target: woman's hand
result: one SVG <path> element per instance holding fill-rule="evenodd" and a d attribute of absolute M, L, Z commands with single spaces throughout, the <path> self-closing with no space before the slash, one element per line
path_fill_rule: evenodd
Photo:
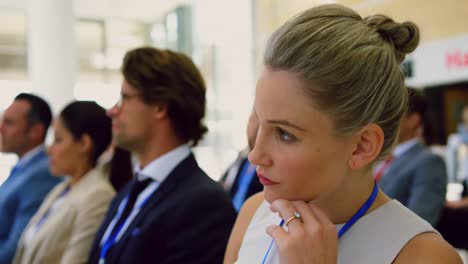
<path fill-rule="evenodd" d="M 271 205 L 271 210 L 278 213 L 287 222 L 288 232 L 281 227 L 277 226 L 269 226 L 266 231 L 274 240 L 279 251 L 280 263 L 285 264 L 333 264 L 337 263 L 337 251 L 338 237 L 335 225 L 330 221 L 323 211 L 314 205 L 299 201 L 276 200 Z M 298 218 L 293 216 L 297 212 L 301 216 Z"/>

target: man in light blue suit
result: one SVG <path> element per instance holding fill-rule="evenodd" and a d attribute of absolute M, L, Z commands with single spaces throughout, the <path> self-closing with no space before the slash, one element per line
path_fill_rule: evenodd
<path fill-rule="evenodd" d="M 13 257 L 16 250 L 17 243 L 25 227 L 40 205 L 48 192 L 59 182 L 61 178 L 53 177 L 50 173 L 47 155 L 43 143 L 52 118 L 50 107 L 44 100 L 37 96 L 30 94 L 22 93 L 15 97 L 14 102 L 4 111 L 0 129 L 0 133 L 2 137 L 2 152 L 14 153 L 18 156 L 19 160 L 4 183 L 0 187 L 0 263 L 11 263 Z"/>
<path fill-rule="evenodd" d="M 425 115 L 426 107 L 425 99 L 422 94 L 415 90 L 409 88 L 409 105 L 407 113 L 402 119 L 400 129 L 399 142 L 392 154 L 393 158 L 388 167 L 383 173 L 381 178 L 378 182 L 382 190 L 389 196 L 397 200 L 434 226 L 438 223 L 442 212 L 445 199 L 447 180 L 446 169 L 444 161 L 442 158 L 430 152 L 422 141 L 427 141 L 429 130 Z M 382 166 L 375 168 L 378 175 L 384 168 Z M 427 140 L 422 140 L 424 136 Z"/>

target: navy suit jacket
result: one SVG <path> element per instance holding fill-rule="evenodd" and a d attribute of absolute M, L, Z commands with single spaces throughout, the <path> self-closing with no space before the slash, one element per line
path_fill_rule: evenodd
<path fill-rule="evenodd" d="M 443 207 L 445 200 L 447 180 L 446 169 L 444 160 L 440 157 L 432 153 L 421 143 L 417 143 L 405 152 L 399 157 L 394 159 L 387 170 L 382 177 L 379 183 L 380 188 L 389 196 L 399 201 L 408 208 L 434 226 L 438 223 Z"/>
<path fill-rule="evenodd" d="M 44 149 L 33 155 L 30 160 L 23 164 L 15 170 L 14 174 L 10 175 L 0 187 L 0 263 L 11 263 L 16 250 L 18 241 L 25 227 L 28 223 L 30 219 L 36 212 L 46 195 L 55 185 L 61 181 L 61 178 L 52 176 L 49 170 L 49 165 L 48 158 Z"/>
<path fill-rule="evenodd" d="M 207 176 L 198 166 L 192 154 L 176 167 L 161 184 L 131 223 L 117 243 L 108 251 L 105 263 L 158 263 L 162 264 L 173 263 L 222 263 L 225 250 L 230 233 L 236 217 L 236 213 L 229 198 L 220 185 Z M 129 192 L 129 184 L 118 195 L 114 200 L 103 223 L 98 231 L 90 253 L 89 263 L 98 263 L 100 252 L 100 242 L 107 228 L 117 211 L 119 204 Z"/>

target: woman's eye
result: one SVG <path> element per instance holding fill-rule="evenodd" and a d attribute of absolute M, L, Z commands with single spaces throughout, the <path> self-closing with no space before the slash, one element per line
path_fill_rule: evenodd
<path fill-rule="evenodd" d="M 280 128 L 277 128 L 277 132 L 279 137 L 282 141 L 291 142 L 295 140 L 295 137 L 291 134 L 285 130 Z"/>

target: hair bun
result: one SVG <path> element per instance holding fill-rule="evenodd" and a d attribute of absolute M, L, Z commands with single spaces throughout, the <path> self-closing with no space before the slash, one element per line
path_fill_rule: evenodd
<path fill-rule="evenodd" d="M 405 59 L 405 55 L 415 50 L 419 43 L 419 30 L 416 24 L 411 22 L 397 23 L 392 20 L 384 15 L 375 15 L 364 18 L 365 23 L 369 26 L 375 29 L 383 38 L 394 46 L 397 58 L 400 63 Z"/>

